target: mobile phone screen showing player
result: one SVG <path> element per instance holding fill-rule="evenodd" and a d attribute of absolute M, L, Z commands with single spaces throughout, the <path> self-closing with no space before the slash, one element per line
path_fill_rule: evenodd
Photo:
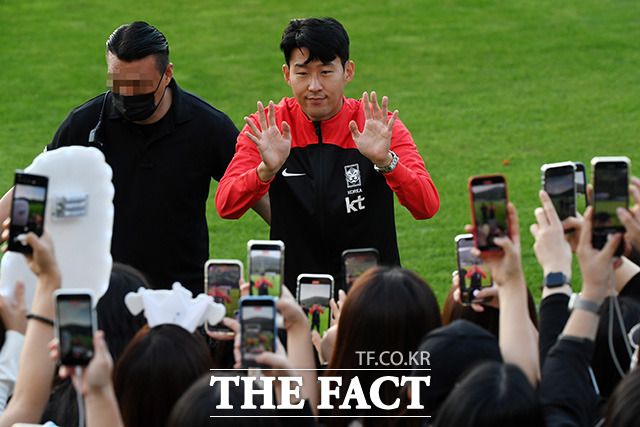
<path fill-rule="evenodd" d="M 249 276 L 251 295 L 280 297 L 281 293 L 282 282 L 284 275 L 284 243 L 281 241 L 268 241 L 250 240 L 248 243 L 248 260 Z"/>
<path fill-rule="evenodd" d="M 342 255 L 345 284 L 345 292 L 349 290 L 357 278 L 361 276 L 365 271 L 379 264 L 379 251 L 374 248 L 363 248 L 361 249 L 350 249 L 343 251 Z"/>
<path fill-rule="evenodd" d="M 465 305 L 477 302 L 481 302 L 484 300 L 475 298 L 475 293 L 483 288 L 492 286 L 492 280 L 487 270 L 480 259 L 471 254 L 471 249 L 475 247 L 473 234 L 462 234 L 455 237 L 458 268 L 461 303 Z"/>
<path fill-rule="evenodd" d="M 498 251 L 502 249 L 499 246 L 495 245 L 493 239 L 497 237 L 510 237 L 507 209 L 507 194 L 505 178 L 501 175 L 473 177 L 469 179 L 469 185 L 471 201 L 472 217 L 475 230 L 475 239 L 476 247 L 482 251 Z"/>
<path fill-rule="evenodd" d="M 224 305 L 226 309 L 226 317 L 233 318 L 237 318 L 240 294 L 239 283 L 243 276 L 243 263 L 237 260 L 210 259 L 205 264 L 205 293 L 213 297 L 214 301 Z M 204 328 L 209 331 L 233 335 L 233 331 L 223 324 L 212 325 L 207 322 Z"/>
<path fill-rule="evenodd" d="M 603 247 L 609 234 L 617 232 L 623 232 L 625 229 L 618 217 L 616 210 L 620 207 L 627 209 L 629 200 L 628 189 L 628 180 L 630 161 L 625 157 L 597 157 L 591 160 L 593 176 L 593 196 L 592 200 L 593 208 L 593 246 L 599 250 Z M 625 246 L 622 240 L 616 254 L 620 255 Z"/>
<path fill-rule="evenodd" d="M 81 292 L 77 289 L 61 291 L 54 294 L 56 309 L 56 333 L 59 343 L 61 364 L 70 366 L 81 365 L 87 365 L 92 358 L 94 353 L 92 340 L 96 327 L 95 314 L 93 310 L 92 297 L 91 292 Z"/>
<path fill-rule="evenodd" d="M 264 351 L 275 352 L 275 339 L 277 332 L 275 320 L 276 316 L 275 298 L 267 296 L 257 296 L 253 297 L 240 298 L 240 309 L 239 314 L 241 334 L 241 358 L 243 368 L 262 366 L 254 359 Z"/>
<path fill-rule="evenodd" d="M 25 253 L 32 253 L 32 248 L 28 245 L 21 242 L 23 236 L 32 230 L 36 235 L 41 236 L 44 230 L 44 224 L 46 201 L 48 182 L 48 178 L 44 176 L 28 174 L 16 170 L 13 194 L 11 213 L 11 218 L 10 233 L 7 250 Z"/>
<path fill-rule="evenodd" d="M 331 313 L 329 302 L 333 295 L 334 278 L 330 275 L 310 274 L 300 274 L 297 279 L 297 296 L 298 302 L 307 316 L 309 320 L 311 330 L 317 330 L 321 336 L 330 327 Z"/>
<path fill-rule="evenodd" d="M 541 167 L 542 174 L 543 188 L 549 195 L 561 221 L 569 217 L 576 216 L 576 198 L 575 165 L 571 162 L 564 162 L 562 163 L 546 164 Z"/>

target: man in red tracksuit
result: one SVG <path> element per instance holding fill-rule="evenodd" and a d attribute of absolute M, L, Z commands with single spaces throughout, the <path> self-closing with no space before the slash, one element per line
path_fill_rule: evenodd
<path fill-rule="evenodd" d="M 386 96 L 379 105 L 375 91 L 357 100 L 344 97 L 344 86 L 354 77 L 354 63 L 349 60 L 349 38 L 342 25 L 332 18 L 292 20 L 284 32 L 281 44 L 285 57 L 283 72 L 285 80 L 292 89 L 293 98 L 285 98 L 276 105 L 271 101 L 266 109 L 258 101 L 258 112 L 245 119 L 246 125 L 238 138 L 235 155 L 220 182 L 216 195 L 216 207 L 221 217 L 235 219 L 241 216 L 268 192 L 271 206 L 271 239 L 285 241 L 285 284 L 295 293 L 295 279 L 299 273 L 329 273 L 342 283 L 341 252 L 346 249 L 373 247 L 379 250 L 381 264 L 400 265 L 395 228 L 393 193 L 416 219 L 431 218 L 439 209 L 439 196 L 409 131 L 398 118 L 398 112 L 389 112 Z"/>

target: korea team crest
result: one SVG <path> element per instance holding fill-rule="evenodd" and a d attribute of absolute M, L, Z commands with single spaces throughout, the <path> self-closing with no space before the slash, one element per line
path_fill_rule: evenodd
<path fill-rule="evenodd" d="M 361 179 L 359 167 L 359 164 L 353 164 L 344 166 L 346 183 L 348 188 L 352 188 L 361 186 Z"/>
<path fill-rule="evenodd" d="M 364 202 L 365 198 L 358 193 L 362 193 L 361 184 L 361 176 L 359 166 L 357 163 L 344 166 L 347 191 L 347 196 L 345 199 L 346 209 L 347 213 L 355 212 L 365 209 Z M 352 199 L 348 196 L 358 194 L 358 196 L 354 199 Z"/>

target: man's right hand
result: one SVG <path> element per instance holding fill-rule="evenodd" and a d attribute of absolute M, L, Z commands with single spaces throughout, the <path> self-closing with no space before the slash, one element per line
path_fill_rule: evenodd
<path fill-rule="evenodd" d="M 282 166 L 288 157 L 291 147 L 291 137 L 290 126 L 285 122 L 281 122 L 282 132 L 277 128 L 275 117 L 275 106 L 273 101 L 269 101 L 268 112 L 266 117 L 262 102 L 257 101 L 258 113 L 258 119 L 260 130 L 256 125 L 248 116 L 244 118 L 250 130 L 251 131 L 245 131 L 245 135 L 255 144 L 260 154 L 262 161 L 257 169 L 259 179 L 263 182 L 267 182 L 271 180 Z"/>

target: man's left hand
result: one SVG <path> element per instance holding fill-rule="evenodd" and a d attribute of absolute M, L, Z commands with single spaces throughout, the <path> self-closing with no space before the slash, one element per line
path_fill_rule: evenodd
<path fill-rule="evenodd" d="M 349 127 L 354 141 L 359 151 L 377 166 L 383 168 L 389 165 L 393 158 L 389 151 L 390 147 L 393 126 L 398 115 L 398 110 L 394 111 L 390 119 L 388 119 L 388 99 L 385 95 L 382 99 L 382 109 L 378 103 L 377 97 L 375 92 L 371 92 L 371 102 L 366 91 L 362 97 L 365 116 L 366 119 L 364 128 L 361 133 L 355 121 L 349 122 Z"/>

